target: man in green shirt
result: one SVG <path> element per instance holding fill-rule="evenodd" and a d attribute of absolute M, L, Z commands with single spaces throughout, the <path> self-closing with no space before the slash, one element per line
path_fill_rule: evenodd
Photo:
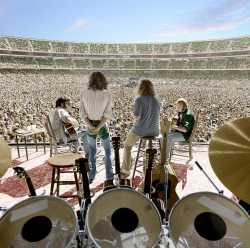
<path fill-rule="evenodd" d="M 188 109 L 188 105 L 187 101 L 183 98 L 181 98 L 176 101 L 176 108 L 178 113 L 178 117 L 176 121 L 172 122 L 171 129 L 170 133 L 168 134 L 167 147 L 167 159 L 169 159 L 169 157 L 172 145 L 176 142 L 181 141 L 188 141 L 189 137 L 191 136 L 195 121 L 194 115 L 192 114 L 191 110 Z"/>

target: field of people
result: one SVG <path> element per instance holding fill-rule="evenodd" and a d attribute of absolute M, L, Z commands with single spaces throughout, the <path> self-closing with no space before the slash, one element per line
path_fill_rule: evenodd
<path fill-rule="evenodd" d="M 69 96 L 73 106 L 78 107 L 80 99 L 80 93 L 84 88 L 88 81 L 88 75 L 84 74 L 67 72 L 63 73 L 55 72 L 29 72 L 25 71 L 13 72 L 0 72 L 0 85 L 1 89 L 0 94 L 1 103 L 0 110 L 0 136 L 2 136 L 10 142 L 13 142 L 15 129 L 24 128 L 31 125 L 42 127 L 46 116 L 55 105 L 55 100 L 61 96 Z M 246 80 L 237 81 L 217 80 L 175 80 L 174 79 L 151 79 L 156 87 L 158 96 L 161 102 L 161 115 L 171 118 L 176 114 L 174 108 L 168 108 L 169 105 L 174 104 L 177 98 L 182 97 L 187 99 L 192 110 L 195 114 L 199 109 L 201 112 L 198 128 L 195 138 L 196 142 L 208 142 L 212 133 L 226 121 L 246 116 L 250 114 L 250 89 L 248 86 L 250 81 Z M 136 87 L 128 87 L 129 82 L 129 78 L 122 77 L 113 79 L 109 77 L 109 88 L 111 89 L 113 100 L 113 119 L 110 124 L 111 133 L 119 133 L 124 140 L 129 129 L 134 122 L 133 111 L 133 102 L 136 96 Z M 80 121 L 79 111 L 76 109 L 72 109 L 73 114 Z"/>

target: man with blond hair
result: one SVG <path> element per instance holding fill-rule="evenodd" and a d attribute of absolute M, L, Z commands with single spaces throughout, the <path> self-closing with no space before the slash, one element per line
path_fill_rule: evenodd
<path fill-rule="evenodd" d="M 178 113 L 178 117 L 175 122 L 172 122 L 170 133 L 168 134 L 167 145 L 167 159 L 169 159 L 169 157 L 172 145 L 176 142 L 183 141 L 188 141 L 191 135 L 194 125 L 195 121 L 194 116 L 190 109 L 188 108 L 188 104 L 185 98 L 179 98 L 176 102 L 176 109 Z"/>

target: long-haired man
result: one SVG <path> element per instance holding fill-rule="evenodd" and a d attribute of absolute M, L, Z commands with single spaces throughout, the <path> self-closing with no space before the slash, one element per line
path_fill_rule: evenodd
<path fill-rule="evenodd" d="M 105 160 L 106 176 L 106 180 L 113 180 L 113 174 L 111 158 L 111 149 L 109 132 L 108 128 L 107 123 L 112 117 L 112 98 L 110 93 L 107 88 L 108 83 L 104 75 L 100 72 L 93 72 L 89 78 L 88 87 L 82 91 L 81 95 L 80 114 L 82 118 L 86 122 L 87 126 L 87 136 L 88 146 L 89 158 L 91 165 L 91 170 L 89 176 L 90 183 L 92 183 L 96 175 L 96 139 L 98 135 L 101 140 L 102 145 L 105 151 Z"/>
<path fill-rule="evenodd" d="M 123 161 L 121 171 L 122 177 L 129 177 L 132 164 L 132 160 L 131 153 L 132 148 L 141 137 L 150 136 L 158 136 L 159 134 L 160 107 L 160 103 L 156 97 L 155 91 L 152 82 L 149 80 L 142 80 L 139 85 L 137 95 L 139 96 L 135 99 L 134 108 L 134 114 L 136 118 L 136 122 L 130 131 L 125 142 L 124 147 Z"/>

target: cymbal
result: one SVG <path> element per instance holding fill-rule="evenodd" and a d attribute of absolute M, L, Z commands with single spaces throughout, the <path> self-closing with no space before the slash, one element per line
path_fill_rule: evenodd
<path fill-rule="evenodd" d="M 10 150 L 7 143 L 2 139 L 0 139 L 0 176 L 1 178 L 10 166 L 11 164 L 11 155 Z"/>
<path fill-rule="evenodd" d="M 235 120 L 227 123 L 214 134 L 210 143 L 209 148 L 209 159 L 213 169 L 215 173 L 225 186 L 238 197 L 246 202 L 250 203 L 250 117 Z"/>

